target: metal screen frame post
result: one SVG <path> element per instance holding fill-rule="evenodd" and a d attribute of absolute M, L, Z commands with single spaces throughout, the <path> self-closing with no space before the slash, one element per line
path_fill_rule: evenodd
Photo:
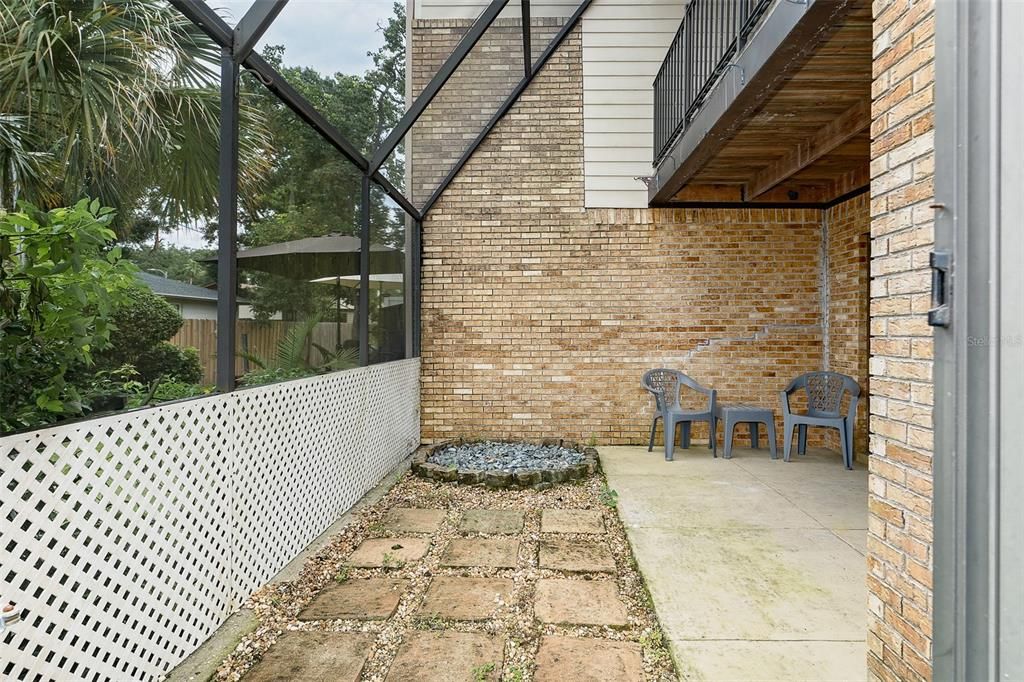
<path fill-rule="evenodd" d="M 408 328 L 407 338 L 408 357 L 419 357 L 421 352 L 421 338 L 422 256 L 422 222 L 418 220 L 411 220 L 412 227 L 409 252 L 410 262 L 410 288 L 412 292 L 409 318 L 411 322 Z"/>
<path fill-rule="evenodd" d="M 288 0 L 255 0 L 248 10 L 238 23 L 233 32 L 233 45 L 232 52 L 236 60 L 244 60 L 253 50 L 256 44 L 287 4 Z"/>
<path fill-rule="evenodd" d="M 369 306 L 370 232 L 370 177 L 364 174 L 362 178 L 360 209 L 360 285 L 358 295 L 358 311 L 357 315 L 359 354 L 359 366 L 367 366 L 369 362 Z"/>
<path fill-rule="evenodd" d="M 1020 606 L 1006 601 L 1019 592 L 1019 563 L 1009 573 L 1001 570 L 1007 552 L 1020 551 L 1019 541 L 1005 547 L 1008 518 L 1019 537 L 1020 517 L 1005 514 L 1019 496 L 1019 487 L 1011 485 L 1012 499 L 1003 499 L 1005 476 L 1019 457 L 1018 447 L 1002 453 L 1005 421 L 1018 415 L 1006 398 L 1020 395 L 1020 378 L 1004 372 L 1019 340 L 1005 335 L 1001 287 L 1007 279 L 1001 239 L 1012 245 L 1008 235 L 1016 226 L 1018 210 L 1007 210 L 1006 173 L 1012 172 L 1013 132 L 1016 92 L 1001 70 L 1020 60 L 1017 41 L 1004 39 L 1015 30 L 1002 22 L 1013 0 L 975 3 L 937 2 L 935 9 L 936 42 L 935 69 L 935 250 L 951 253 L 946 300 L 951 299 L 948 325 L 934 326 L 934 416 L 933 677 L 937 680 L 1018 680 L 1022 664 L 1019 638 L 1003 629 L 1020 632 Z M 1009 612 L 1017 614 L 1018 622 L 999 617 Z"/>
<path fill-rule="evenodd" d="M 217 301 L 216 374 L 217 390 L 230 393 L 235 387 L 236 321 L 237 313 L 237 270 L 236 251 L 239 159 L 238 151 L 239 81 L 239 69 L 230 47 L 222 47 L 221 64 L 219 178 L 218 201 L 218 250 L 217 271 L 218 293 Z"/>
<path fill-rule="evenodd" d="M 524 77 L 529 78 L 532 70 L 532 60 L 531 55 L 532 51 L 531 42 L 531 23 L 530 0 L 521 0 L 522 32 L 524 56 Z"/>

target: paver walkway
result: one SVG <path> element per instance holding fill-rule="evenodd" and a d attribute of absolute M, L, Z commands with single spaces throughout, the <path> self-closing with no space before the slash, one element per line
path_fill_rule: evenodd
<path fill-rule="evenodd" d="M 497 491 L 424 481 L 406 476 L 322 555 L 310 560 L 298 581 L 269 586 L 254 598 L 263 626 L 245 640 L 218 672 L 223 679 L 245 672 L 245 680 L 374 680 L 378 682 L 474 682 L 488 680 L 570 680 L 574 682 L 659 682 L 675 679 L 671 660 L 615 509 L 608 507 L 602 479 L 595 478 L 542 491 Z"/>
<path fill-rule="evenodd" d="M 713 459 L 709 450 L 699 447 L 677 451 L 674 463 L 641 447 L 604 447 L 600 454 L 610 487 L 618 492 L 620 514 L 684 680 L 866 680 L 867 589 L 866 584 L 867 473 L 862 463 L 853 471 L 845 471 L 836 453 L 811 449 L 805 458 L 794 454 L 791 463 L 769 459 L 766 450 L 735 449 L 731 460 Z"/>

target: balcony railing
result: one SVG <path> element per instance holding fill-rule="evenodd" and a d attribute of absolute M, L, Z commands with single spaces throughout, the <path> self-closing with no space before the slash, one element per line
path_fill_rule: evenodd
<path fill-rule="evenodd" d="M 656 166 L 669 150 L 673 142 L 700 109 L 708 94 L 730 64 L 774 0 L 689 0 L 683 19 L 654 82 L 654 162 Z"/>

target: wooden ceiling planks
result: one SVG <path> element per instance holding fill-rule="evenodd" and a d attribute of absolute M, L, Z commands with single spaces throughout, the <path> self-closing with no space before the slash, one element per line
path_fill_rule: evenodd
<path fill-rule="evenodd" d="M 859 0 L 835 30 L 815 50 L 811 56 L 758 105 L 736 131 L 673 198 L 670 203 L 729 202 L 758 203 L 827 203 L 868 184 L 872 33 L 871 6 L 867 0 Z"/>

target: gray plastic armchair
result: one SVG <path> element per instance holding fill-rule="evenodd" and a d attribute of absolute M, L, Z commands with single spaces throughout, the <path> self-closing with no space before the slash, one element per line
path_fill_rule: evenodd
<path fill-rule="evenodd" d="M 790 461 L 792 432 L 794 426 L 798 428 L 798 454 L 806 455 L 807 433 L 808 426 L 821 426 L 839 429 L 844 466 L 848 469 L 853 469 L 854 433 L 857 407 L 861 389 L 858 383 L 852 377 L 832 372 L 810 372 L 797 377 L 780 394 L 784 423 L 784 461 Z M 805 389 L 807 400 L 807 411 L 801 415 L 790 410 L 789 395 L 800 389 Z M 845 392 L 851 395 L 846 415 L 841 414 L 841 402 Z"/>
<path fill-rule="evenodd" d="M 714 456 L 717 457 L 716 439 L 716 421 L 715 412 L 717 392 L 704 387 L 682 372 L 670 369 L 659 368 L 646 371 L 641 380 L 642 387 L 653 395 L 656 403 L 656 412 L 652 420 L 649 447 L 649 452 L 653 450 L 654 439 L 657 420 L 662 418 L 663 422 L 666 461 L 672 461 L 675 437 L 676 425 L 682 425 L 682 447 L 689 448 L 692 422 L 708 422 L 710 434 L 709 445 Z M 694 410 L 684 409 L 680 402 L 680 391 L 684 386 L 708 397 L 707 408 Z"/>

